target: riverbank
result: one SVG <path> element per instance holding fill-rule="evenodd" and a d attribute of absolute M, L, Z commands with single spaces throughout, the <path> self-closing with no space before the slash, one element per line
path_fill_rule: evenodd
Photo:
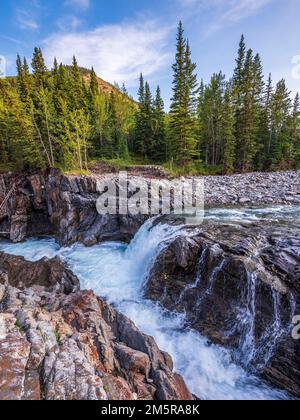
<path fill-rule="evenodd" d="M 97 189 L 97 182 L 105 177 L 117 183 L 118 177 L 117 173 L 84 176 L 63 174 L 59 171 L 54 170 L 46 174 L 19 174 L 9 173 L 0 175 L 0 204 L 8 198 L 1 211 L 0 218 L 0 238 L 10 239 L 14 242 L 21 242 L 27 237 L 34 236 L 53 235 L 62 246 L 78 242 L 88 245 L 110 240 L 129 242 L 144 222 L 147 217 L 138 215 L 99 215 L 96 208 L 96 202 L 99 196 Z M 205 192 L 204 200 L 207 207 L 236 206 L 293 205 L 300 205 L 300 172 L 280 172 L 276 173 L 259 173 L 238 175 L 194 178 L 203 180 Z M 129 174 L 129 178 L 136 179 L 139 175 L 150 182 L 148 176 L 138 172 Z M 163 177 L 159 178 L 163 184 L 166 179 Z"/>
<path fill-rule="evenodd" d="M 200 178 L 204 179 L 205 191 L 205 204 L 211 206 L 225 205 L 232 206 L 240 206 L 283 205 L 300 205 L 300 171 L 290 171 L 288 172 L 258 173 L 240 174 L 229 176 L 212 176 Z"/>

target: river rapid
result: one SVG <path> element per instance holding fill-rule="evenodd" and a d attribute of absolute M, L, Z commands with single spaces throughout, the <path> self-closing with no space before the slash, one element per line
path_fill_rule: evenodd
<path fill-rule="evenodd" d="M 182 225 L 172 226 L 150 220 L 143 225 L 129 245 L 122 243 L 110 242 L 88 247 L 78 244 L 65 248 L 60 248 L 52 238 L 30 239 L 20 245 L 0 241 L 0 250 L 12 254 L 22 256 L 31 261 L 36 261 L 44 257 L 50 258 L 59 255 L 80 279 L 82 289 L 92 289 L 132 320 L 140 330 L 149 335 L 153 336 L 161 349 L 168 352 L 173 358 L 176 371 L 181 373 L 191 391 L 201 399 L 214 400 L 266 400 L 289 399 L 287 394 L 269 386 L 234 363 L 230 351 L 212 344 L 204 337 L 186 327 L 184 316 L 166 311 L 159 305 L 145 299 L 143 295 L 143 288 L 149 271 L 156 257 L 169 240 L 182 233 Z M 213 209 L 206 212 L 206 219 L 213 221 L 232 223 L 266 220 L 283 221 L 300 221 L 300 207 L 281 207 L 254 209 Z"/>

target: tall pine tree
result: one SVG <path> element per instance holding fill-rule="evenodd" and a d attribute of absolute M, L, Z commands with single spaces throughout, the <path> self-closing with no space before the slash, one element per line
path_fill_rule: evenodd
<path fill-rule="evenodd" d="M 167 155 L 167 146 L 165 114 L 164 109 L 164 102 L 161 96 L 161 91 L 158 85 L 156 92 L 156 94 L 153 106 L 153 146 L 151 156 L 152 159 L 157 162 L 165 162 Z"/>
<path fill-rule="evenodd" d="M 189 44 L 184 37 L 184 32 L 182 22 L 180 22 L 178 27 L 177 44 L 176 59 L 173 68 L 174 75 L 173 80 L 173 96 L 171 101 L 170 124 L 170 142 L 172 158 L 183 166 L 187 166 L 197 155 L 197 135 L 196 112 L 198 88 L 197 79 L 195 73 L 196 66 L 191 59 L 191 52 Z"/>

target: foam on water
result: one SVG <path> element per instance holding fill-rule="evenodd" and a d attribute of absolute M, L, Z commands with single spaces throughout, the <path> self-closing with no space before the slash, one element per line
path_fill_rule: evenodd
<path fill-rule="evenodd" d="M 205 338 L 195 332 L 185 328 L 183 316 L 166 311 L 161 306 L 143 298 L 143 285 L 149 269 L 159 250 L 165 246 L 166 242 L 180 233 L 180 227 L 172 227 L 161 224 L 152 227 L 152 221 L 148 221 L 140 230 L 129 246 L 119 243 L 105 243 L 88 248 L 78 244 L 68 248 L 59 248 L 52 239 L 37 240 L 33 239 L 21 244 L 0 243 L 0 250 L 17 255 L 21 255 L 34 262 L 44 256 L 49 258 L 58 255 L 65 260 L 80 279 L 82 288 L 92 289 L 99 295 L 104 297 L 120 311 L 129 317 L 145 333 L 154 337 L 161 349 L 168 352 L 172 355 L 175 365 L 175 369 L 183 375 L 191 391 L 203 399 L 257 400 L 285 399 L 289 397 L 283 392 L 271 388 L 233 363 L 230 352 L 221 347 L 210 344 Z"/>
<path fill-rule="evenodd" d="M 208 209 L 205 213 L 205 219 L 209 220 L 213 220 L 223 222 L 241 222 L 270 221 L 281 221 L 300 222 L 300 206 L 284 206 L 276 206 L 260 208 L 218 208 Z"/>

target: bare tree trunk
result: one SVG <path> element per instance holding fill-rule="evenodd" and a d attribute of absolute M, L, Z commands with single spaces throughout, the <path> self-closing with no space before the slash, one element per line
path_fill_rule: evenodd
<path fill-rule="evenodd" d="M 38 137 L 41 143 L 47 158 L 49 166 L 50 167 L 52 166 L 52 162 L 51 161 L 50 156 L 43 140 L 42 137 L 41 133 L 35 120 L 34 115 L 33 117 L 33 121 L 37 134 Z"/>
<path fill-rule="evenodd" d="M 78 131 L 76 131 L 77 142 L 78 152 L 78 160 L 80 168 L 81 172 L 83 168 L 82 163 L 81 148 L 80 141 L 78 133 Z"/>
<path fill-rule="evenodd" d="M 87 172 L 88 170 L 88 162 L 87 147 L 87 143 L 85 138 L 84 141 L 84 150 L 85 166 Z"/>
<path fill-rule="evenodd" d="M 50 153 L 51 157 L 52 166 L 53 168 L 55 164 L 53 151 L 53 147 L 51 139 L 49 125 L 49 121 L 48 116 L 46 103 L 44 101 L 44 108 L 46 124 L 48 139 L 48 141 L 50 149 Z"/>

